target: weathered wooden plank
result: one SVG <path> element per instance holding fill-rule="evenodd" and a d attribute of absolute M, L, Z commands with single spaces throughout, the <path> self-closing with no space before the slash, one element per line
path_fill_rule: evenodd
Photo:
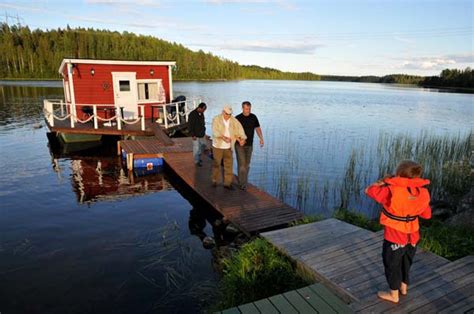
<path fill-rule="evenodd" d="M 289 303 L 291 303 L 296 310 L 300 313 L 318 313 L 317 310 L 312 307 L 300 294 L 295 291 L 290 291 L 283 294 L 283 296 L 287 299 Z"/>
<path fill-rule="evenodd" d="M 404 298 L 404 304 L 392 305 L 394 304 L 386 304 L 389 302 L 381 302 L 378 300 L 373 303 L 369 303 L 361 307 L 361 310 L 374 312 L 378 312 L 390 309 L 394 309 L 395 305 L 399 309 L 407 310 L 421 306 L 440 297 L 440 295 L 446 294 L 467 283 L 470 279 L 468 275 L 472 272 L 472 267 L 466 267 L 465 263 L 457 263 L 457 261 L 440 268 L 437 271 L 433 276 L 425 278 L 418 283 L 413 284 L 410 289 L 410 293 Z"/>
<path fill-rule="evenodd" d="M 383 265 L 381 263 L 372 265 L 374 269 L 366 274 L 358 275 L 345 281 L 340 281 L 341 278 L 334 278 L 334 281 L 362 300 L 382 289 L 387 289 L 387 285 L 384 273 Z M 416 255 L 410 272 L 411 282 L 415 282 L 419 279 L 431 274 L 435 268 L 439 267 L 448 263 L 446 260 L 428 252 L 421 252 Z"/>
<path fill-rule="evenodd" d="M 474 296 L 471 292 L 471 296 L 455 304 L 451 305 L 446 308 L 445 308 L 439 312 L 440 314 L 461 313 L 467 313 L 471 314 L 474 313 Z"/>
<path fill-rule="evenodd" d="M 343 254 L 347 254 L 352 251 L 356 250 L 360 247 L 367 246 L 375 242 L 381 241 L 375 233 L 369 232 L 364 232 L 368 230 L 363 230 L 362 236 L 354 237 L 353 241 L 345 241 L 342 239 L 333 244 L 305 254 L 301 255 L 300 259 L 305 262 L 313 260 L 316 261 L 319 259 L 323 260 L 327 260 L 339 256 Z"/>
<path fill-rule="evenodd" d="M 449 307 L 453 306 L 462 301 L 468 299 L 474 295 L 474 280 L 466 285 L 449 293 L 442 295 L 439 299 L 434 300 L 429 303 L 417 308 L 413 308 L 413 313 L 418 313 L 422 314 L 427 313 L 434 311 L 438 312 Z M 474 307 L 474 301 L 470 304 Z"/>
<path fill-rule="evenodd" d="M 352 254 L 355 254 L 364 248 L 377 247 L 381 247 L 383 240 L 382 238 L 370 238 L 363 241 L 356 241 L 351 245 L 329 253 L 327 254 L 316 255 L 312 254 L 310 259 L 306 257 L 311 254 L 306 254 L 302 256 L 302 260 L 307 264 L 311 264 L 320 265 L 320 267 L 330 264 L 336 260 L 341 261 L 350 259 L 352 256 Z"/>
<path fill-rule="evenodd" d="M 253 303 L 246 303 L 248 304 L 239 305 L 238 308 L 242 314 L 259 314 L 260 312 L 257 308 Z"/>
<path fill-rule="evenodd" d="M 223 311 L 222 310 L 222 314 L 241 314 L 240 310 L 236 307 L 228 309 L 227 309 Z"/>
<path fill-rule="evenodd" d="M 317 294 L 312 290 L 308 287 L 303 287 L 305 288 L 298 289 L 297 292 L 315 309 L 320 313 L 337 313 L 329 304 L 325 302 L 323 298 Z"/>
<path fill-rule="evenodd" d="M 308 287 L 320 296 L 338 313 L 353 313 L 352 309 L 338 298 L 334 295 L 321 284 L 317 283 Z"/>
<path fill-rule="evenodd" d="M 268 299 L 279 311 L 280 313 L 297 314 L 298 314 L 298 311 L 289 303 L 287 299 L 282 296 L 284 295 L 277 295 L 269 298 Z"/>
<path fill-rule="evenodd" d="M 270 314 L 276 314 L 280 313 L 276 307 L 267 299 L 264 299 L 254 302 L 254 304 L 261 313 Z"/>

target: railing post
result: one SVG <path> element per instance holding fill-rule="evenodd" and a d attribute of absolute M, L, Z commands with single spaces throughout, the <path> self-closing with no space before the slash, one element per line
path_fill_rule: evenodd
<path fill-rule="evenodd" d="M 76 111 L 71 109 L 73 108 L 70 108 L 70 122 L 71 128 L 74 128 L 75 126 L 74 119 L 74 115 L 73 111 Z"/>
<path fill-rule="evenodd" d="M 177 121 L 177 125 L 180 125 L 180 116 L 179 107 L 179 103 L 176 103 L 176 113 Z"/>
<path fill-rule="evenodd" d="M 94 121 L 94 129 L 98 129 L 98 125 L 97 112 L 97 106 L 95 105 L 93 105 L 93 109 Z"/>
<path fill-rule="evenodd" d="M 122 129 L 122 123 L 121 119 L 119 115 L 116 115 L 117 125 L 117 129 L 120 130 Z"/>
<path fill-rule="evenodd" d="M 145 110 L 144 105 L 142 105 L 140 106 L 141 112 L 141 130 L 144 131 L 145 131 Z"/>
<path fill-rule="evenodd" d="M 168 120 L 166 106 L 167 108 L 166 103 L 163 107 L 164 120 L 165 124 L 165 129 L 169 128 L 168 127 Z"/>
<path fill-rule="evenodd" d="M 61 117 L 65 116 L 64 115 L 64 104 L 63 100 L 60 100 L 60 102 L 61 108 L 60 106 L 61 112 Z"/>

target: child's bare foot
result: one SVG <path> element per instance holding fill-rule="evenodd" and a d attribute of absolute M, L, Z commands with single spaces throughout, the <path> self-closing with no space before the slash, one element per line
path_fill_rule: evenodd
<path fill-rule="evenodd" d="M 378 297 L 384 300 L 389 301 L 394 303 L 398 303 L 399 301 L 399 294 L 398 290 L 390 290 L 389 292 L 381 291 L 378 292 Z"/>
<path fill-rule="evenodd" d="M 408 286 L 407 284 L 402 282 L 400 288 L 400 294 L 404 296 L 407 295 Z"/>

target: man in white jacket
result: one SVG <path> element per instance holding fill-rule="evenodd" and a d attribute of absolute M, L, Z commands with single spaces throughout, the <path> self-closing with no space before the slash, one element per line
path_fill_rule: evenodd
<path fill-rule="evenodd" d="M 212 182 L 213 186 L 217 186 L 217 182 L 221 176 L 221 163 L 224 162 L 224 187 L 230 190 L 234 189 L 232 185 L 233 173 L 233 150 L 236 140 L 241 145 L 245 145 L 246 136 L 242 126 L 239 121 L 232 116 L 232 108 L 226 104 L 223 109 L 222 113 L 214 117 L 212 124 L 212 132 L 213 142 L 212 146 L 213 154 Z"/>

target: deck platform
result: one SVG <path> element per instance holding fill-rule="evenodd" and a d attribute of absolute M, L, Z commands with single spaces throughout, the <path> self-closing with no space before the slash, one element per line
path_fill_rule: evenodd
<path fill-rule="evenodd" d="M 381 249 L 383 238 L 383 232 L 372 232 L 335 219 L 328 219 L 323 221 L 262 233 L 261 235 L 304 268 L 314 274 L 315 278 L 349 304 L 353 311 L 367 313 L 378 313 L 388 311 L 401 313 L 462 312 L 474 309 L 473 293 L 474 289 L 474 256 L 468 256 L 453 262 L 429 252 L 418 250 L 411 272 L 411 283 L 407 296 L 401 296 L 399 304 L 395 304 L 378 299 L 376 295 L 376 291 L 388 289 L 385 279 L 381 255 Z"/>
<path fill-rule="evenodd" d="M 141 126 L 140 123 L 131 125 L 123 123 L 121 130 L 118 130 L 116 125 L 112 126 L 109 126 L 105 123 L 101 122 L 97 123 L 99 128 L 95 129 L 92 121 L 83 124 L 79 123 L 76 123 L 74 128 L 71 128 L 69 120 L 59 121 L 61 120 L 56 120 L 54 126 L 50 126 L 48 122 L 45 121 L 51 132 L 58 132 L 74 134 L 94 134 L 124 136 L 124 135 L 137 136 L 156 136 L 156 128 L 163 130 L 164 133 L 170 133 L 187 128 L 187 123 L 183 123 L 179 125 L 167 127 L 166 131 L 163 127 L 147 118 L 145 122 L 145 131 L 141 130 Z"/>
<path fill-rule="evenodd" d="M 268 298 L 245 304 L 219 312 L 225 314 L 247 314 L 260 313 L 273 314 L 284 313 L 293 314 L 302 313 L 307 314 L 326 313 L 330 314 L 337 313 L 353 313 L 353 310 L 322 285 L 318 283 L 303 288 L 277 295 Z"/>
<path fill-rule="evenodd" d="M 212 159 L 204 157 L 202 167 L 195 167 L 192 155 L 192 138 L 175 138 L 172 145 L 165 145 L 158 140 L 131 140 L 118 142 L 120 148 L 125 150 L 129 159 L 162 157 L 166 166 L 168 167 L 203 199 L 222 215 L 224 219 L 230 221 L 246 234 L 253 234 L 268 229 L 286 225 L 303 217 L 302 213 L 254 186 L 249 184 L 246 191 L 236 189 L 231 191 L 224 189 L 222 185 L 212 186 L 211 175 Z"/>

